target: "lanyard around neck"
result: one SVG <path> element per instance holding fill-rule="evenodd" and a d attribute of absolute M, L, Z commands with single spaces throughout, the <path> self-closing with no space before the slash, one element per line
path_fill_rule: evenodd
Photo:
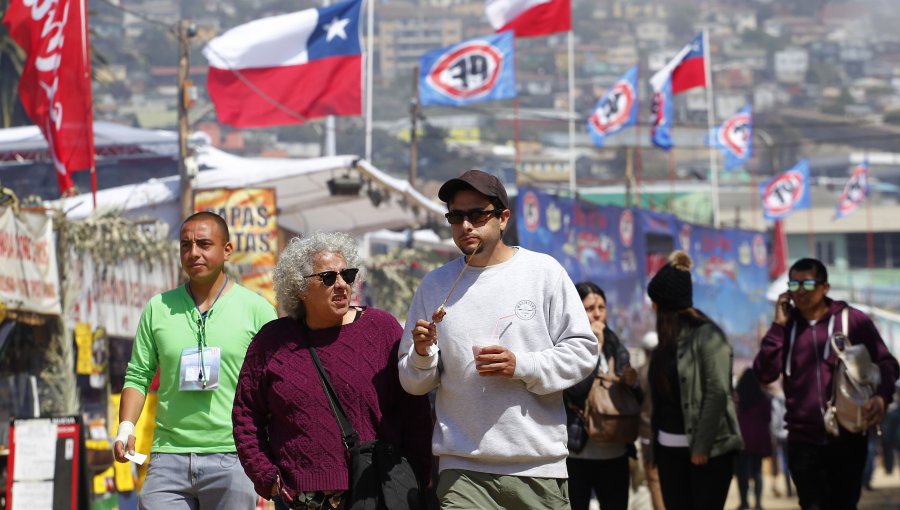
<path fill-rule="evenodd" d="M 222 294 L 228 283 L 229 279 L 227 274 L 223 285 L 220 289 L 209 308 L 205 314 L 200 311 L 199 305 L 196 301 L 196 299 L 193 294 L 188 281 L 186 284 L 186 288 L 193 302 L 198 313 L 198 317 L 197 321 L 198 327 L 198 348 L 201 348 L 205 342 L 205 325 L 208 318 L 211 314 L 212 309 Z"/>

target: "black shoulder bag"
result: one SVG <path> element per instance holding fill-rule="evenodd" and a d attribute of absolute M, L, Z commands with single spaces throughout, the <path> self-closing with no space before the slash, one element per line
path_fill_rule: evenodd
<path fill-rule="evenodd" d="M 393 445 L 386 441 L 377 439 L 360 444 L 358 435 L 346 415 L 314 348 L 309 346 L 309 350 L 333 413 L 338 423 L 342 436 L 342 441 L 350 456 L 349 481 L 348 497 L 345 497 L 341 507 L 345 510 L 417 510 L 423 508 L 420 490 L 417 479 L 409 462 Z"/>

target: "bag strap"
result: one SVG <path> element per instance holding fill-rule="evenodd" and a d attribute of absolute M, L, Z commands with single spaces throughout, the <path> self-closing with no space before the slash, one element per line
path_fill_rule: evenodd
<path fill-rule="evenodd" d="M 315 348 L 311 346 L 307 346 L 318 373 L 319 378 L 325 391 L 331 410 L 337 421 L 342 435 L 342 441 L 347 451 L 359 443 L 359 437 L 346 415 L 324 369 L 321 364 Z"/>

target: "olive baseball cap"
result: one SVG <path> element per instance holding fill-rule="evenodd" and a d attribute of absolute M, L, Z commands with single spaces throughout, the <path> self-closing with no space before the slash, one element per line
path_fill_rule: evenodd
<path fill-rule="evenodd" d="M 450 201 L 457 192 L 463 189 L 472 189 L 490 198 L 495 198 L 499 200 L 504 209 L 509 209 L 509 203 L 507 193 L 503 185 L 497 177 L 477 169 L 470 169 L 458 177 L 449 180 L 444 183 L 439 190 L 438 195 L 439 199 L 446 203 Z"/>

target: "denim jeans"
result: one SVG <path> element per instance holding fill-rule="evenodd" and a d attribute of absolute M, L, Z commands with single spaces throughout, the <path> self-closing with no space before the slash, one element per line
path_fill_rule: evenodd
<path fill-rule="evenodd" d="M 258 497 L 251 482 L 247 477 L 235 453 L 193 454 L 151 453 L 146 480 L 139 496 L 140 510 L 251 510 L 255 508 Z"/>

